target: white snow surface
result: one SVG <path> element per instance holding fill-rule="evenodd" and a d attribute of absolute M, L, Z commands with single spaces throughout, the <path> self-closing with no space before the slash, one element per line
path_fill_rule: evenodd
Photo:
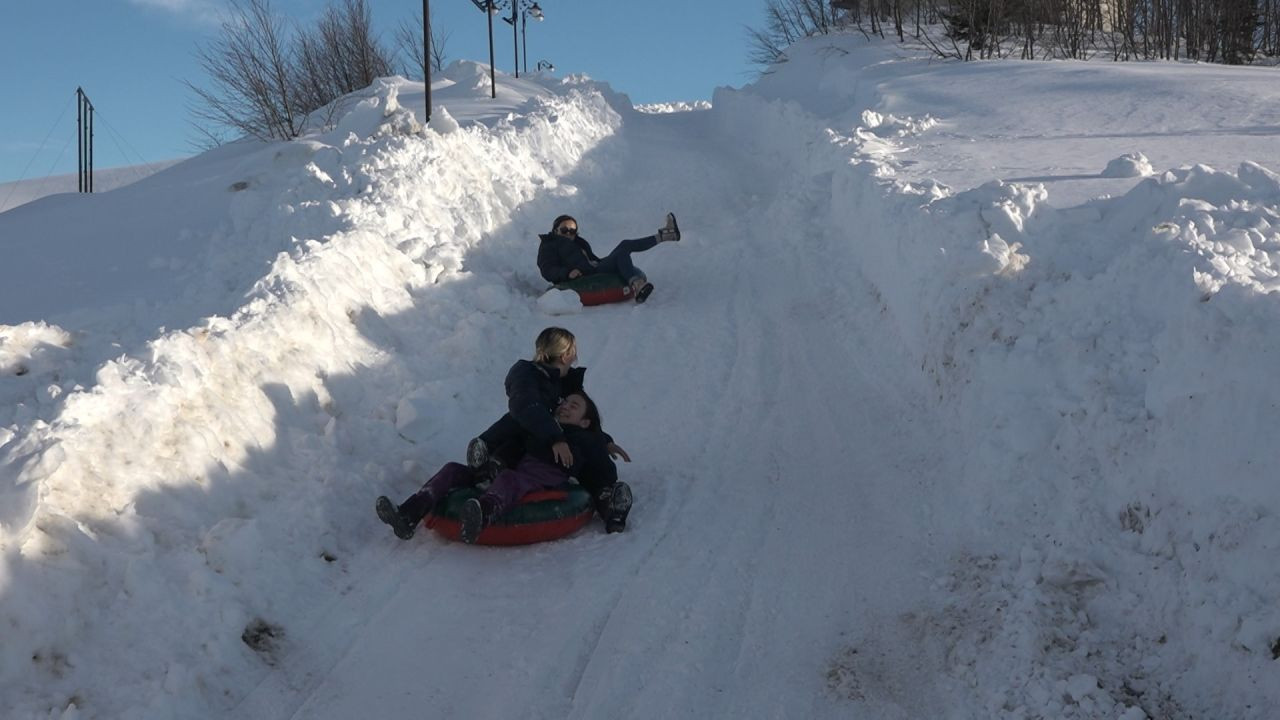
<path fill-rule="evenodd" d="M 1141 153 L 1127 153 L 1110 161 L 1102 173 L 1102 177 L 1113 178 L 1123 178 L 1153 175 L 1154 170 L 1149 160 Z"/>
<path fill-rule="evenodd" d="M 858 36 L 827 37 L 790 48 L 790 60 L 745 89 L 719 89 L 705 112 L 638 113 L 627 98 L 585 78 L 500 78 L 498 100 L 488 99 L 488 67 L 456 62 L 432 89 L 439 108 L 424 129 L 421 86 L 391 77 L 350 100 L 331 126 L 290 143 L 226 145 L 111 192 L 43 197 L 0 215 L 0 691 L 7 718 L 695 717 L 916 718 L 1271 718 L 1280 699 L 1280 488 L 1277 484 L 1280 332 L 1280 150 L 1280 90 L 1266 69 L 1151 63 L 940 62 Z M 372 513 L 375 495 L 407 496 L 504 410 L 503 373 L 553 323 L 573 329 L 607 428 L 635 460 L 619 469 L 637 495 L 627 533 L 605 536 L 598 522 L 566 540 L 521 548 L 468 548 L 425 531 L 402 543 Z M 537 276 L 536 238 L 560 212 L 573 214 L 598 250 L 654 231 L 667 209 L 679 215 L 684 238 L 635 258 L 658 288 L 647 304 L 583 308 Z M 1152 159 L 1152 177 L 1104 177 L 1096 169 L 1135 151 Z"/>
<path fill-rule="evenodd" d="M 0 212 L 7 211 L 34 200 L 54 194 L 79 192 L 80 178 L 78 174 L 58 174 L 37 178 L 0 182 Z M 92 187 L 95 192 L 106 192 L 130 184 L 175 164 L 177 159 L 160 162 L 115 168 L 95 168 L 92 173 Z"/>

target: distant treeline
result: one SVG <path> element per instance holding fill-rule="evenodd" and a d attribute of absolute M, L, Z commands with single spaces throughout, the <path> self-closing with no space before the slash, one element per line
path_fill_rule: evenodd
<path fill-rule="evenodd" d="M 1184 59 L 1231 64 L 1246 64 L 1280 56 L 1280 0 L 766 0 L 766 21 L 762 28 L 750 28 L 752 61 L 766 66 L 785 57 L 785 48 L 800 38 L 854 28 L 870 35 L 916 38 L 942 56 L 968 60 L 1001 57 L 1029 59 L 1070 58 L 1085 59 L 1101 54 L 1116 60 L 1151 59 Z"/>

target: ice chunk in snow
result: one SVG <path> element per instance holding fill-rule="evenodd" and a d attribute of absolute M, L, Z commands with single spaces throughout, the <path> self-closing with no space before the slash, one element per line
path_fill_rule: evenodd
<path fill-rule="evenodd" d="M 1098 680 L 1093 676 L 1086 674 L 1078 674 L 1070 677 L 1067 682 L 1066 692 L 1074 701 L 1079 702 L 1084 698 L 1097 692 L 1099 688 Z"/>
<path fill-rule="evenodd" d="M 451 116 L 445 107 L 441 106 L 432 109 L 432 116 L 428 124 L 431 129 L 442 135 L 450 134 L 457 131 L 461 125 Z"/>
<path fill-rule="evenodd" d="M 563 315 L 580 313 L 583 308 L 580 298 L 575 292 L 568 290 L 561 290 L 553 288 L 549 290 L 538 299 L 537 304 L 540 310 L 550 315 Z"/>
<path fill-rule="evenodd" d="M 423 442 L 435 434 L 439 428 L 432 421 L 429 410 L 433 403 L 432 398 L 422 391 L 418 391 L 402 398 L 397 406 L 396 415 L 396 427 L 399 434 L 407 440 L 414 443 Z"/>
<path fill-rule="evenodd" d="M 218 573 L 240 574 L 251 571 L 264 546 L 263 538 L 259 529 L 257 520 L 229 517 L 219 521 L 206 533 L 199 547 L 209 567 Z"/>
<path fill-rule="evenodd" d="M 1102 177 L 1117 178 L 1147 176 L 1153 174 L 1153 168 L 1147 157 L 1141 153 L 1128 153 L 1110 161 L 1102 173 Z"/>

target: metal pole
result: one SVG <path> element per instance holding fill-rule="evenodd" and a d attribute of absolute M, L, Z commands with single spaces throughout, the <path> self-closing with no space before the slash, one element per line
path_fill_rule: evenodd
<path fill-rule="evenodd" d="M 83 111 L 84 107 L 82 89 L 78 87 L 76 92 L 77 96 L 77 114 L 78 168 L 78 192 L 84 192 L 84 134 Z"/>
<path fill-rule="evenodd" d="M 523 49 L 523 69 L 527 75 L 527 19 L 528 15 L 527 11 L 521 15 L 522 20 L 521 37 Z"/>
<path fill-rule="evenodd" d="M 520 0 L 511 0 L 512 10 L 511 22 L 513 29 L 513 63 L 515 67 L 515 77 L 519 78 L 520 69 L 519 60 L 519 44 L 518 21 L 518 13 Z"/>
<path fill-rule="evenodd" d="M 496 78 L 494 64 L 493 21 L 492 23 L 494 11 L 493 0 L 486 0 L 486 12 L 488 19 L 489 49 L 490 53 L 491 83 L 491 98 L 496 99 Z"/>
<path fill-rule="evenodd" d="M 425 115 L 424 125 L 430 122 L 432 108 L 431 85 L 431 53 L 429 7 L 429 0 L 423 0 L 424 73 L 425 101 Z"/>
<path fill-rule="evenodd" d="M 94 109 L 91 102 L 86 99 L 88 106 L 88 116 L 89 120 L 88 125 L 88 167 L 87 184 L 89 193 L 93 193 L 93 178 L 94 156 L 93 143 L 94 133 L 93 129 L 94 119 Z"/>

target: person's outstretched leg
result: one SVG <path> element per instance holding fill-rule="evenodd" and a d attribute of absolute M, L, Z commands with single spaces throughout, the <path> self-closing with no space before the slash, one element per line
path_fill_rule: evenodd
<path fill-rule="evenodd" d="M 417 526 L 425 516 L 429 513 L 455 489 L 471 485 L 475 483 L 473 474 L 467 466 L 451 462 L 442 467 L 423 487 L 398 506 L 385 496 L 381 496 L 377 499 L 375 507 L 378 517 L 385 523 L 391 526 L 397 537 L 407 540 L 412 537 Z"/>
<path fill-rule="evenodd" d="M 645 238 L 624 240 L 599 262 L 595 269 L 600 272 L 610 272 L 618 275 L 625 281 L 629 283 L 633 282 L 639 272 L 635 267 L 630 257 L 633 253 L 646 251 L 657 245 L 656 235 Z"/>
<path fill-rule="evenodd" d="M 541 488 L 557 487 L 567 481 L 568 477 L 565 469 L 525 455 L 513 469 L 507 469 L 500 472 L 482 496 L 468 500 L 462 510 L 462 540 L 468 544 L 473 544 L 481 531 L 502 515 L 524 495 Z"/>
<path fill-rule="evenodd" d="M 667 213 L 664 224 L 655 235 L 643 238 L 620 241 L 617 247 L 596 266 L 599 271 L 615 273 L 632 286 L 635 302 L 644 303 L 655 288 L 643 272 L 636 268 L 630 257 L 633 253 L 647 251 L 662 242 L 678 242 L 681 236 L 674 214 Z"/>

